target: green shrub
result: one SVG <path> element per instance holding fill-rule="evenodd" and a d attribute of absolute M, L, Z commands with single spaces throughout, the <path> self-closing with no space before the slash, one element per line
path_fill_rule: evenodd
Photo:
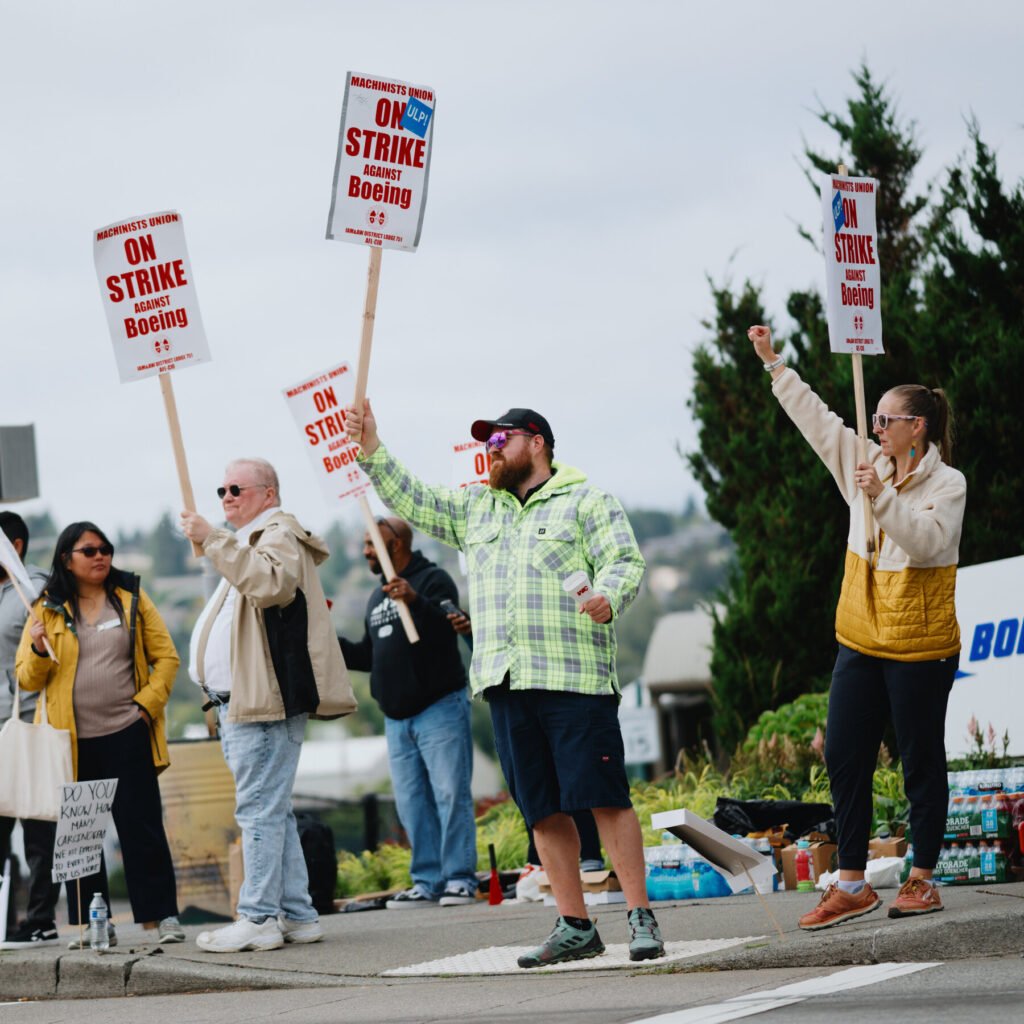
<path fill-rule="evenodd" d="M 818 732 L 824 732 L 827 718 L 828 693 L 807 693 L 773 710 L 765 710 L 750 729 L 743 743 L 743 749 L 750 752 L 762 742 L 769 742 L 774 735 L 781 740 L 787 738 L 800 747 L 811 747 Z"/>

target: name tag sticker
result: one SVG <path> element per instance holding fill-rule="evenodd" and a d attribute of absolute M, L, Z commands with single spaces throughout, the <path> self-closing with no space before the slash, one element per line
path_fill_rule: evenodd
<path fill-rule="evenodd" d="M 118 618 L 99 624 L 96 628 L 97 632 L 103 631 L 120 627 L 122 624 L 119 618 Z"/>

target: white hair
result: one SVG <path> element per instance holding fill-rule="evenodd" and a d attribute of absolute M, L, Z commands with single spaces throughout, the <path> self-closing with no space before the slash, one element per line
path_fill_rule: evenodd
<path fill-rule="evenodd" d="M 245 466 L 252 468 L 256 477 L 261 485 L 274 488 L 277 500 L 275 504 L 280 505 L 280 487 L 278 475 L 272 464 L 267 460 L 256 457 L 244 457 L 231 460 L 225 468 L 229 470 L 234 467 Z"/>

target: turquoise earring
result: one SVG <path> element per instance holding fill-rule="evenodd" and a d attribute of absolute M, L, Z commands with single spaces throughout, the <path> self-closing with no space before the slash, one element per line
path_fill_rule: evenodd
<path fill-rule="evenodd" d="M 910 457 L 912 461 L 916 456 L 916 446 L 912 445 L 911 449 L 910 450 Z"/>

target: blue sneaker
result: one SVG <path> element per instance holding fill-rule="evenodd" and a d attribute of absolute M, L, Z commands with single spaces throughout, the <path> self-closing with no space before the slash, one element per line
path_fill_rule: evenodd
<path fill-rule="evenodd" d="M 579 929 L 571 925 L 561 916 L 557 918 L 555 928 L 543 944 L 517 960 L 518 966 L 522 968 L 530 968 L 595 957 L 604 953 L 605 949 L 596 928 L 591 921 L 590 929 Z"/>

